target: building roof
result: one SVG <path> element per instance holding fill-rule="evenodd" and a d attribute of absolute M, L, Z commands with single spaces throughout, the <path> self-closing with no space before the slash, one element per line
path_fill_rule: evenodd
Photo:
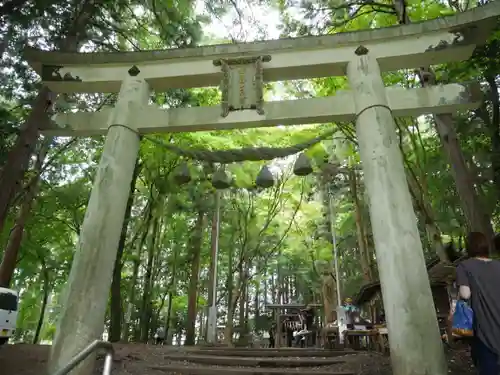
<path fill-rule="evenodd" d="M 267 309 L 302 309 L 306 307 L 306 304 L 298 303 L 293 303 L 289 304 L 269 304 L 265 305 L 266 310 Z M 322 304 L 315 303 L 311 303 L 310 306 L 317 308 L 322 307 Z"/>
<path fill-rule="evenodd" d="M 450 278 L 455 279 L 455 273 L 456 265 L 466 257 L 463 256 L 451 263 L 443 263 L 436 257 L 430 260 L 426 265 L 428 272 L 431 286 L 437 286 L 446 285 L 446 281 Z M 380 280 L 363 285 L 360 290 L 353 300 L 355 305 L 362 305 L 371 300 L 380 289 Z"/>

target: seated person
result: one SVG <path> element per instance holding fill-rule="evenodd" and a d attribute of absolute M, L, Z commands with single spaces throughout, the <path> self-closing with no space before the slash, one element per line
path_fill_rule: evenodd
<path fill-rule="evenodd" d="M 352 298 L 348 297 L 347 297 L 344 302 L 342 306 L 343 308 L 346 312 L 346 324 L 348 329 L 353 329 L 354 327 L 355 316 L 359 314 L 359 309 L 355 306 L 354 305 L 352 301 Z"/>
<path fill-rule="evenodd" d="M 312 306 L 308 305 L 305 310 L 301 310 L 300 318 L 302 323 L 302 330 L 299 331 L 295 337 L 295 346 L 298 346 L 300 342 L 301 344 L 305 343 L 305 336 L 312 333 L 312 345 L 315 346 L 315 340 L 316 336 L 314 333 L 314 329 L 313 325 L 314 325 L 315 312 Z"/>
<path fill-rule="evenodd" d="M 304 333 L 304 330 L 300 331 L 295 331 L 294 334 L 294 347 L 304 347 L 306 338 Z"/>
<path fill-rule="evenodd" d="M 343 307 L 345 311 L 350 312 L 359 311 L 359 310 L 353 303 L 352 298 L 348 297 L 344 300 L 344 302 Z"/>

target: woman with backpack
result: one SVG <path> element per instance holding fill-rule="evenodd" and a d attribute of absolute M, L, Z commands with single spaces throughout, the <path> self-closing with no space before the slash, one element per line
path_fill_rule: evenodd
<path fill-rule="evenodd" d="M 456 275 L 456 283 L 459 290 L 459 298 L 470 302 L 473 313 L 473 339 L 471 351 L 473 360 L 479 371 L 479 375 L 500 375 L 500 369 L 499 363 L 500 357 L 500 261 L 489 258 L 490 250 L 490 242 L 484 234 L 479 232 L 471 232 L 467 237 L 467 250 L 469 258 L 463 261 L 457 266 Z"/>

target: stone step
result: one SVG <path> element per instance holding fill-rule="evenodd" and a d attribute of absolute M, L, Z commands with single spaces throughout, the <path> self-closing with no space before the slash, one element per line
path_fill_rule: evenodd
<path fill-rule="evenodd" d="M 285 357 L 265 358 L 247 357 L 225 356 L 218 356 L 211 354 L 196 354 L 168 353 L 163 357 L 170 360 L 179 361 L 184 360 L 193 363 L 207 365 L 257 367 L 306 367 L 329 366 L 346 362 L 341 359 L 310 357 Z"/>
<path fill-rule="evenodd" d="M 356 354 L 356 352 L 351 350 L 335 350 L 313 349 L 290 348 L 282 349 L 263 349 L 245 348 L 247 349 L 239 348 L 199 348 L 196 350 L 192 349 L 188 352 L 198 351 L 200 353 L 206 353 L 215 356 L 225 356 L 248 357 L 322 357 L 335 357 L 352 354 Z"/>
<path fill-rule="evenodd" d="M 178 365 L 167 365 L 163 366 L 150 366 L 149 369 L 160 371 L 171 374 L 198 375 L 289 375 L 295 373 L 302 375 L 355 375 L 355 371 L 335 371 L 330 368 L 324 369 L 302 369 L 283 368 L 279 369 L 275 368 L 236 368 L 214 367 L 193 367 Z"/>

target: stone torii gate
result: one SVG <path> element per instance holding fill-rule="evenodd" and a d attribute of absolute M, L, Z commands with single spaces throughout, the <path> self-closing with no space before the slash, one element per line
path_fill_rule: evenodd
<path fill-rule="evenodd" d="M 370 212 L 391 345 L 391 358 L 395 375 L 446 375 L 446 367 L 420 240 L 395 129 L 393 116 L 416 116 L 429 113 L 444 113 L 475 108 L 480 105 L 481 94 L 476 84 L 451 84 L 426 88 L 406 89 L 398 87 L 384 88 L 381 72 L 432 65 L 468 59 L 477 44 L 485 41 L 500 14 L 500 3 L 493 2 L 486 6 L 453 16 L 417 24 L 333 35 L 162 51 L 110 53 L 67 53 L 26 49 L 26 58 L 50 89 L 58 93 L 120 92 L 115 106 L 96 113 L 75 113 L 59 115 L 43 130 L 46 134 L 80 136 L 107 135 L 70 275 L 50 362 L 51 369 L 62 367 L 80 350 L 102 333 L 114 262 L 139 144 L 138 134 L 228 129 L 355 120 L 360 152 L 370 203 Z M 338 92 L 332 97 L 273 102 L 263 102 L 263 82 L 348 75 L 351 91 Z M 223 97 L 222 107 L 164 109 L 148 104 L 151 90 L 214 86 L 221 84 Z M 73 374 L 90 375 L 91 360 Z"/>

